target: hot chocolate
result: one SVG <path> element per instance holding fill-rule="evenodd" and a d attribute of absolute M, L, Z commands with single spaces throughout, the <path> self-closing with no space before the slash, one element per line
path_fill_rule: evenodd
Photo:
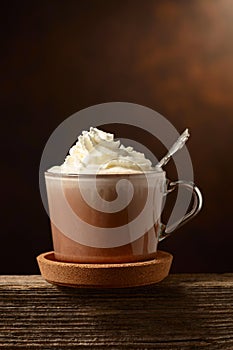
<path fill-rule="evenodd" d="M 156 252 L 160 225 L 159 220 L 163 194 L 163 186 L 158 187 L 158 181 L 166 182 L 164 174 L 160 169 L 153 168 L 151 163 L 143 154 L 136 151 L 131 147 L 126 147 L 114 140 L 114 135 L 102 131 L 96 128 L 90 128 L 89 132 L 85 131 L 79 136 L 76 144 L 70 149 L 69 154 L 61 166 L 51 168 L 46 174 L 46 181 L 55 255 L 56 259 L 64 261 L 81 262 L 121 262 L 145 260 L 154 256 Z M 149 174 L 145 177 L 145 172 Z"/>
<path fill-rule="evenodd" d="M 45 174 L 51 223 L 55 257 L 58 261 L 84 263 L 121 263 L 139 261 L 154 258 L 156 254 L 158 241 L 166 237 L 179 225 L 187 221 L 198 213 L 202 205 L 202 197 L 198 188 L 192 183 L 184 181 L 171 182 L 169 192 L 166 187 L 167 181 L 165 175 L 160 166 L 153 167 L 150 161 L 143 154 L 136 151 L 131 147 L 126 147 L 115 141 L 113 135 L 91 127 L 89 132 L 85 131 L 79 136 L 76 144 L 70 149 L 69 154 L 62 165 L 51 168 Z M 192 193 L 194 200 L 192 209 L 173 224 L 167 227 L 160 222 L 163 200 L 166 194 L 180 186 Z"/>
<path fill-rule="evenodd" d="M 84 175 L 74 176 L 46 174 L 46 181 L 50 211 L 55 256 L 57 260 L 73 262 L 104 263 L 137 261 L 149 259 L 155 257 L 160 229 L 160 218 L 165 178 L 164 173 L 151 172 L 146 175 L 140 174 L 96 175 Z M 107 212 L 105 209 L 118 199 L 118 205 L 123 209 Z M 98 199 L 99 195 L 104 200 L 102 206 Z M 133 195 L 130 199 L 130 189 L 133 185 Z M 123 180 L 120 190 L 118 184 Z M 118 186 L 118 194 L 115 190 Z"/>

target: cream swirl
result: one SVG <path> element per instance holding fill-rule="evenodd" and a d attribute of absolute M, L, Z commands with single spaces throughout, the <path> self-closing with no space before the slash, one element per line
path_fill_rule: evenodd
<path fill-rule="evenodd" d="M 55 171 L 55 169 L 60 172 L 69 174 L 90 173 L 127 173 L 147 171 L 153 169 L 151 161 L 145 158 L 144 154 L 136 151 L 131 147 L 126 147 L 118 141 L 114 141 L 114 135 L 103 131 L 93 127 L 91 127 L 89 131 L 83 131 L 75 145 L 69 150 L 69 154 L 62 165 L 58 167 L 51 168 L 50 171 Z"/>

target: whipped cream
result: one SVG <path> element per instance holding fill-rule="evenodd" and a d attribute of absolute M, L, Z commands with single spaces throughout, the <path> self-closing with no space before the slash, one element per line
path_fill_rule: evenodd
<path fill-rule="evenodd" d="M 118 141 L 114 141 L 114 135 L 103 131 L 93 127 L 91 127 L 89 131 L 83 131 L 75 145 L 69 150 L 69 154 L 62 165 L 49 169 L 50 172 L 58 172 L 70 174 L 91 173 L 131 173 L 147 171 L 155 169 L 152 165 L 151 161 L 145 158 L 144 154 L 136 151 L 131 147 L 126 147 Z"/>

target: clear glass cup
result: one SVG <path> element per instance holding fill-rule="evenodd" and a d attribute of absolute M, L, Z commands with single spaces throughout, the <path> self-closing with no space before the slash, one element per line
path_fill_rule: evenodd
<path fill-rule="evenodd" d="M 92 174 L 69 175 L 46 172 L 45 176 L 51 224 L 55 258 L 57 261 L 84 263 L 122 263 L 148 260 L 156 257 L 158 242 L 167 237 L 173 230 L 193 217 L 199 212 L 202 206 L 202 195 L 198 188 L 192 183 L 183 181 L 169 182 L 166 178 L 165 172 L 149 171 L 145 173 L 115 174 Z M 190 211 L 182 217 L 179 221 L 168 227 L 161 222 L 161 214 L 163 210 L 164 200 L 168 193 L 174 190 L 179 185 L 192 192 L 193 200 L 193 205 Z"/>

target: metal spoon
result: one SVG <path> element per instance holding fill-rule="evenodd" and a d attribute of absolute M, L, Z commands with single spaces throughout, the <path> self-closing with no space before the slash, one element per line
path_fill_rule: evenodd
<path fill-rule="evenodd" d="M 176 152 L 182 148 L 188 139 L 190 135 L 188 129 L 186 129 L 172 146 L 168 152 L 160 161 L 160 162 L 155 166 L 160 168 L 163 166 L 167 164 L 167 163 L 170 159 Z"/>

